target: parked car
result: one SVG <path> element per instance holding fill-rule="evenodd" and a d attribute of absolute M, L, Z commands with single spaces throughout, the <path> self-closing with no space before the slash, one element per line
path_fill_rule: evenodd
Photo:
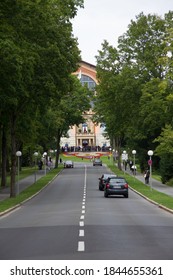
<path fill-rule="evenodd" d="M 64 162 L 64 168 L 73 168 L 74 166 L 73 162 L 70 160 L 68 160 Z"/>
<path fill-rule="evenodd" d="M 102 175 L 99 179 L 98 177 L 99 181 L 99 190 L 102 191 L 103 191 L 106 183 L 108 179 L 108 178 L 117 177 L 117 175 L 113 174 L 102 174 Z"/>
<path fill-rule="evenodd" d="M 108 178 L 108 179 L 105 185 L 104 190 L 104 196 L 107 197 L 110 195 L 122 195 L 127 198 L 128 198 L 128 184 L 125 178 L 121 177 L 116 177 L 112 178 Z"/>
<path fill-rule="evenodd" d="M 99 158 L 95 158 L 93 161 L 93 166 L 102 166 L 102 160 Z"/>

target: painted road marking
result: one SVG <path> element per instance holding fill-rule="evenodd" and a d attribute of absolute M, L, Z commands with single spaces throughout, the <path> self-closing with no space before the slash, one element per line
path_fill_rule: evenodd
<path fill-rule="evenodd" d="M 80 227 L 84 227 L 84 222 L 82 221 L 79 222 Z"/>
<path fill-rule="evenodd" d="M 80 227 L 84 227 L 85 211 L 86 194 L 86 184 L 87 172 L 87 168 L 85 164 L 85 170 L 84 185 L 83 199 L 82 202 L 82 209 L 79 224 Z M 78 241 L 78 251 L 83 252 L 81 251 L 85 251 L 85 242 L 83 241 Z M 84 237 L 85 233 L 84 229 L 79 229 L 79 237 Z"/>
<path fill-rule="evenodd" d="M 79 230 L 79 236 L 82 237 L 84 236 L 84 230 Z"/>
<path fill-rule="evenodd" d="M 85 251 L 85 245 L 84 241 L 79 241 L 78 244 L 78 251 Z"/>

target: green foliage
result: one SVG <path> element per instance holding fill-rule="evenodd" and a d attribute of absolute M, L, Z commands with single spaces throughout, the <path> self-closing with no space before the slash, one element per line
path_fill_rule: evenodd
<path fill-rule="evenodd" d="M 1 36 L 0 43 L 0 56 L 1 64 L 0 73 L 1 77 L 0 90 L 0 115 L 4 115 L 1 121 L 1 125 L 9 128 L 7 132 L 11 130 L 11 144 L 9 151 L 11 154 L 11 171 L 12 176 L 11 181 L 11 189 L 14 189 L 15 182 L 16 148 L 22 148 L 24 144 L 30 147 L 36 146 L 39 142 L 39 137 L 52 143 L 52 138 L 47 138 L 40 134 L 42 124 L 40 121 L 42 115 L 46 115 L 50 104 L 56 103 L 58 108 L 62 98 L 67 95 L 72 84 L 70 74 L 77 70 L 80 59 L 80 54 L 77 41 L 73 36 L 71 19 L 76 15 L 78 7 L 83 7 L 83 0 L 69 0 L 65 1 L 59 0 L 44 1 L 38 0 L 37 1 L 23 0 L 14 1 L 4 0 L 0 5 L 0 32 Z M 47 130 L 48 137 L 52 136 Z M 43 140 L 44 148 L 47 146 Z"/>
<path fill-rule="evenodd" d="M 119 39 L 117 48 L 110 46 L 108 42 L 104 41 L 102 45 L 102 49 L 97 57 L 97 70 L 99 82 L 97 89 L 98 95 L 95 102 L 95 111 L 97 115 L 96 120 L 100 121 L 106 125 L 106 130 L 111 140 L 113 148 L 121 154 L 121 145 L 127 150 L 137 149 L 139 163 L 142 169 L 147 161 L 147 151 L 150 149 L 154 150 L 154 158 L 155 156 L 155 149 L 158 156 L 157 143 L 155 140 L 160 136 L 162 130 L 167 124 L 171 124 L 171 131 L 173 124 L 173 102 L 172 94 L 173 90 L 172 79 L 173 68 L 172 59 L 173 45 L 172 41 L 173 35 L 173 20 L 173 13 L 171 11 L 162 18 L 156 15 L 145 15 L 142 13 L 136 16 L 136 21 L 132 20 L 128 27 L 128 29 Z M 157 157 L 153 164 L 157 167 L 159 160 Z M 165 146 L 167 145 L 165 140 Z"/>
<path fill-rule="evenodd" d="M 157 142 L 159 143 L 155 151 L 157 155 L 159 155 L 161 157 L 166 154 L 173 155 L 173 131 L 171 126 L 169 125 L 167 125 L 162 131 L 159 137 L 155 139 L 154 143 L 155 142 Z"/>
<path fill-rule="evenodd" d="M 162 183 L 165 183 L 169 181 L 173 176 L 173 154 L 165 154 L 163 155 L 162 156 L 160 162 L 160 172 Z"/>

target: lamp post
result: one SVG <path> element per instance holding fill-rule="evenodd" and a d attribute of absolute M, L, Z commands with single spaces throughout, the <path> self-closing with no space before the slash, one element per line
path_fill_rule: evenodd
<path fill-rule="evenodd" d="M 125 175 L 126 166 L 125 162 L 127 158 L 127 155 L 125 149 L 122 154 L 122 158 L 124 166 L 124 173 Z"/>
<path fill-rule="evenodd" d="M 133 157 L 134 167 L 134 178 L 136 174 L 136 169 L 135 160 L 136 150 L 132 150 Z"/>
<path fill-rule="evenodd" d="M 150 167 L 150 187 L 152 191 L 152 158 L 153 152 L 154 151 L 150 150 L 148 152 L 148 156 L 151 158 L 148 160 L 148 164 Z"/>
<path fill-rule="evenodd" d="M 109 148 L 110 154 L 110 164 L 111 162 L 111 154 L 112 148 L 111 147 Z"/>
<path fill-rule="evenodd" d="M 44 152 L 43 156 L 44 158 L 45 170 L 45 176 L 46 174 L 46 160 L 47 152 Z"/>
<path fill-rule="evenodd" d="M 114 166 L 115 156 L 115 149 L 113 149 L 112 154 L 112 160 Z"/>
<path fill-rule="evenodd" d="M 36 181 L 36 165 L 38 154 L 38 152 L 36 152 L 34 153 L 35 161 L 35 183 Z"/>
<path fill-rule="evenodd" d="M 16 154 L 18 161 L 17 159 L 18 169 L 18 176 L 17 189 L 17 194 L 19 194 L 19 165 L 20 167 L 19 160 L 20 156 L 21 158 L 22 152 L 21 151 L 17 151 Z"/>

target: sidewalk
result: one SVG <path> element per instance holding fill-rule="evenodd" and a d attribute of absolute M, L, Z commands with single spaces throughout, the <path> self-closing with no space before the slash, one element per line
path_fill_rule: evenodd
<path fill-rule="evenodd" d="M 25 189 L 31 185 L 35 182 L 35 172 L 33 172 L 33 174 L 19 181 L 19 192 L 21 192 Z M 10 197 L 10 187 L 2 189 L 0 191 L 0 201 L 5 200 L 5 199 Z M 38 180 L 45 175 L 45 170 L 37 170 L 36 175 L 36 181 Z M 18 183 L 16 179 L 16 189 L 17 187 L 17 183 Z M 47 171 L 48 173 L 48 170 Z"/>
<path fill-rule="evenodd" d="M 173 187 L 169 186 L 166 185 L 161 183 L 160 181 L 156 180 L 155 179 L 150 177 L 149 182 L 149 186 L 153 189 L 154 189 L 160 192 L 168 195 L 173 197 Z M 145 178 L 144 180 L 143 174 L 142 174 L 138 172 L 136 172 L 135 178 L 144 183 L 145 183 Z M 128 168 L 125 172 L 133 176 L 132 172 L 131 172 Z M 152 183 L 152 187 L 151 185 Z"/>

